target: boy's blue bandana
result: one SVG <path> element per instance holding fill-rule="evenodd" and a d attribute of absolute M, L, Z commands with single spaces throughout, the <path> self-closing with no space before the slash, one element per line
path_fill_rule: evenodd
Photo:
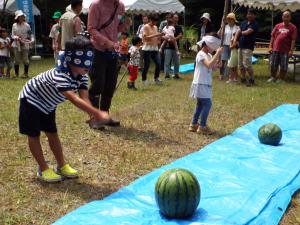
<path fill-rule="evenodd" d="M 90 69 L 91 68 L 94 54 L 93 55 L 93 50 L 89 49 L 87 50 L 65 51 L 60 51 L 58 57 L 56 69 L 63 72 L 68 72 L 69 70 L 68 65 L 72 65 L 78 67 Z"/>

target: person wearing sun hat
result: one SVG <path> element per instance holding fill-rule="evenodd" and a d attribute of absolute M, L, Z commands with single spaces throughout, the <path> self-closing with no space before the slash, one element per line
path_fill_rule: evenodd
<path fill-rule="evenodd" d="M 55 63 L 57 63 L 58 55 L 58 44 L 59 30 L 60 30 L 59 26 L 59 22 L 61 15 L 62 15 L 60 11 L 55 11 L 53 17 L 52 17 L 55 23 L 52 27 L 50 32 L 49 36 L 52 40 L 52 47 L 54 55 Z"/>
<path fill-rule="evenodd" d="M 67 99 L 78 108 L 87 113 L 90 117 L 89 124 L 105 125 L 109 121 L 108 114 L 92 106 L 88 96 L 88 78 L 87 73 L 91 67 L 94 54 L 90 40 L 84 37 L 79 35 L 66 42 L 65 51 L 60 51 L 56 67 L 41 73 L 29 80 L 22 89 L 19 95 L 20 106 L 19 109 L 19 133 L 27 135 L 29 148 L 39 167 L 37 174 L 37 178 L 45 182 L 51 183 L 61 181 L 65 178 L 74 178 L 78 177 L 78 172 L 74 169 L 65 161 L 61 144 L 57 131 L 55 117 L 56 107 Z M 40 140 L 40 135 L 41 131 L 45 132 L 51 149 L 57 162 L 57 168 L 54 170 L 48 166 L 44 157 Z M 76 136 L 76 132 L 70 135 Z"/>
<path fill-rule="evenodd" d="M 25 15 L 22 10 L 17 10 L 15 13 L 15 22 L 12 27 L 12 37 L 14 41 L 12 45 L 14 54 L 14 62 L 15 76 L 18 77 L 19 75 L 19 64 L 22 62 L 24 65 L 24 78 L 28 78 L 29 64 L 29 50 L 34 40 L 30 26 L 26 21 Z"/>
<path fill-rule="evenodd" d="M 223 80 L 224 77 L 226 72 L 227 63 L 229 59 L 230 55 L 230 46 L 231 40 L 234 34 L 239 30 L 239 26 L 237 24 L 238 22 L 234 13 L 232 12 L 226 16 L 227 25 L 226 23 L 225 27 L 224 38 L 223 48 L 223 52 L 221 56 L 222 64 L 220 70 L 219 80 Z M 222 26 L 218 32 L 218 35 L 221 36 L 222 32 Z"/>
<path fill-rule="evenodd" d="M 213 32 L 215 32 L 215 29 L 213 24 L 211 20 L 211 17 L 209 13 L 205 12 L 205 14 L 204 12 L 200 18 L 200 24 L 198 28 L 198 36 L 197 41 L 200 41 L 206 33 L 207 34 Z"/>

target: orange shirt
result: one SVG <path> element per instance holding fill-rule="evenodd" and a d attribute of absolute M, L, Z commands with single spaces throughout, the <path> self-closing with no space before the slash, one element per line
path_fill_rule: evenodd
<path fill-rule="evenodd" d="M 122 38 L 120 42 L 120 53 L 122 54 L 126 54 L 127 56 L 128 52 L 128 38 L 124 39 Z"/>

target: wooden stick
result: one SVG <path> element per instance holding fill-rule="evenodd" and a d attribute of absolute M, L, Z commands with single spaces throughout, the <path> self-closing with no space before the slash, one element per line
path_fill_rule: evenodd
<path fill-rule="evenodd" d="M 224 9 L 222 21 L 221 28 L 222 28 L 221 33 L 221 45 L 222 47 L 224 43 L 225 29 L 226 21 L 226 17 L 228 13 L 229 10 L 230 0 L 225 0 Z"/>

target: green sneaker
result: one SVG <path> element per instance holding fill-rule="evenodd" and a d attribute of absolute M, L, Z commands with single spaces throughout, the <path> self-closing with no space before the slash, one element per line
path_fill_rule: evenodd
<path fill-rule="evenodd" d="M 76 178 L 78 177 L 78 173 L 77 170 L 73 169 L 69 164 L 65 164 L 63 167 L 59 168 L 57 168 L 57 173 L 67 178 Z"/>
<path fill-rule="evenodd" d="M 44 182 L 51 183 L 62 181 L 62 177 L 59 174 L 55 173 L 55 171 L 53 169 L 49 168 L 44 171 L 40 171 L 40 169 L 37 174 L 38 179 Z"/>

